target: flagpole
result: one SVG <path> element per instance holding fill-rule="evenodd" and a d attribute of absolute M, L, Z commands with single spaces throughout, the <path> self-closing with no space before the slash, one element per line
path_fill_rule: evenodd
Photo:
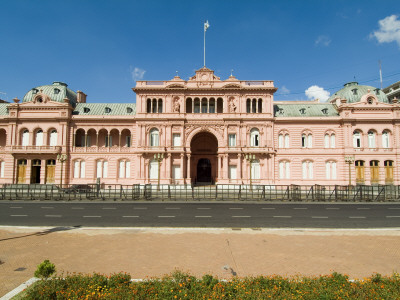
<path fill-rule="evenodd" d="M 205 43 L 206 29 L 204 26 L 204 68 L 206 66 L 205 57 L 205 50 L 206 52 Z"/>

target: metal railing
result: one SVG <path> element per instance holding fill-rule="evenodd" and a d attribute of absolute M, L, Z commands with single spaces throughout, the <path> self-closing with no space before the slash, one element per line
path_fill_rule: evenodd
<path fill-rule="evenodd" d="M 371 186 L 363 185 L 352 186 L 342 185 L 254 185 L 225 184 L 213 185 L 201 185 L 165 184 L 136 184 L 132 185 L 104 184 L 91 184 L 69 185 L 39 184 L 5 184 L 0 187 L 0 200 L 39 200 L 62 201 L 186 201 L 255 201 L 266 202 L 270 201 L 293 202 L 389 202 L 400 201 L 400 186 L 390 185 L 375 185 Z"/>

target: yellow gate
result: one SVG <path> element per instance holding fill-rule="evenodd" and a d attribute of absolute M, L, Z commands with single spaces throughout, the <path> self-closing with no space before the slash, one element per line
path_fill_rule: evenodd
<path fill-rule="evenodd" d="M 19 160 L 18 159 L 17 176 L 17 183 L 21 184 L 25 183 L 26 177 L 26 170 L 27 160 L 23 159 Z"/>
<path fill-rule="evenodd" d="M 55 170 L 56 164 L 55 160 L 51 159 L 46 161 L 46 183 L 51 184 L 51 183 L 55 183 Z"/>

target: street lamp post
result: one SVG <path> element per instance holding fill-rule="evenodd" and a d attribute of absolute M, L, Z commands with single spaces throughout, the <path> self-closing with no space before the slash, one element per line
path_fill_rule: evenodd
<path fill-rule="evenodd" d="M 61 164 L 61 169 L 60 184 L 60 188 L 62 188 L 63 174 L 63 166 L 64 162 L 68 159 L 68 155 L 66 154 L 59 154 L 57 155 L 57 159 Z"/>
<path fill-rule="evenodd" d="M 246 156 L 245 157 L 248 162 L 249 162 L 250 168 L 250 190 L 252 190 L 252 163 L 254 162 L 255 158 L 255 154 L 252 154 L 248 153 L 244 155 Z"/>
<path fill-rule="evenodd" d="M 160 188 L 160 166 L 162 159 L 163 161 L 164 155 L 163 153 L 157 153 L 155 154 L 154 155 L 154 161 L 155 159 L 158 163 L 158 184 L 157 189 L 159 192 Z"/>
<path fill-rule="evenodd" d="M 350 156 L 345 156 L 345 163 L 349 165 L 349 187 L 350 187 L 352 183 L 351 178 L 351 166 L 354 162 L 355 160 L 354 156 L 348 155 Z"/>

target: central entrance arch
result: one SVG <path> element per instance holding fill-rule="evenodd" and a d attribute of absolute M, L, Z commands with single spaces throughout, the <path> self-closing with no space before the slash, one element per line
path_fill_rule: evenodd
<path fill-rule="evenodd" d="M 191 142 L 191 155 L 193 159 L 191 161 L 191 178 L 193 178 L 193 182 L 197 184 L 213 184 L 217 178 L 218 170 L 218 158 L 217 154 L 218 150 L 218 141 L 216 137 L 211 133 L 207 132 L 200 132 L 194 136 Z"/>

